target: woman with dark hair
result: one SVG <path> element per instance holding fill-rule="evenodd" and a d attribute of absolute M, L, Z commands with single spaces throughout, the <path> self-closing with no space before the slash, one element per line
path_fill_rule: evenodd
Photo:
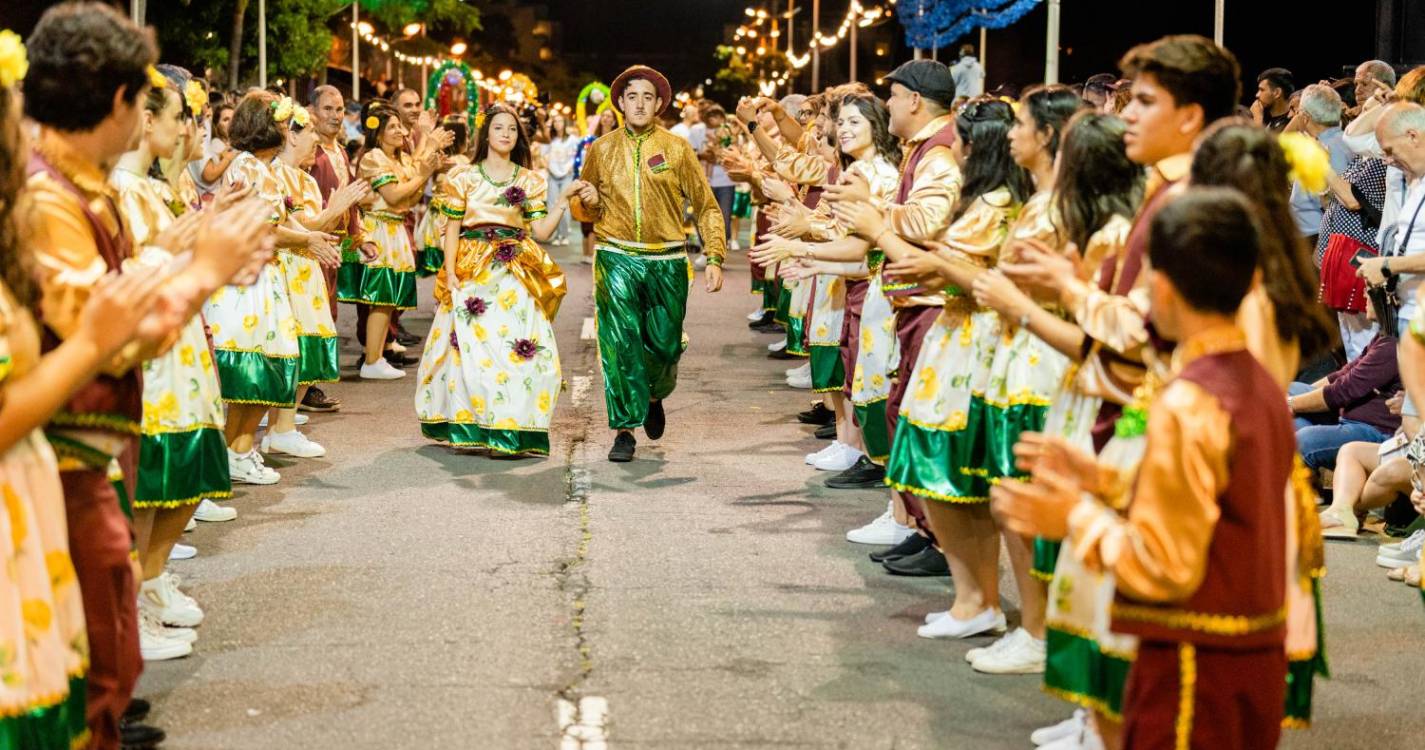
<path fill-rule="evenodd" d="M 234 482 L 265 485 L 276 483 L 281 475 L 266 466 L 255 444 L 255 435 L 268 408 L 295 408 L 301 351 L 289 290 L 280 264 L 266 264 L 252 286 L 227 286 L 214 293 L 204 308 L 214 346 L 223 398 L 228 404 L 227 435 L 229 471 Z M 243 186 L 270 207 L 278 250 L 302 253 L 329 263 L 340 258 L 333 235 L 306 230 L 293 217 L 294 204 L 272 166 L 287 141 L 291 119 L 306 116 L 290 99 L 256 91 L 245 96 L 236 109 L 230 131 L 233 147 L 240 152 L 223 175 L 223 187 Z"/>
<path fill-rule="evenodd" d="M 413 309 L 417 305 L 415 254 L 412 238 L 405 228 L 406 215 L 420 202 L 426 182 L 443 162 L 440 148 L 423 148 L 419 160 L 407 151 L 408 132 L 395 108 L 381 100 L 371 104 L 363 114 L 362 124 L 365 137 L 365 150 L 357 166 L 357 176 L 369 183 L 377 195 L 374 204 L 361 210 L 365 252 L 375 251 L 361 270 L 359 290 L 339 290 L 339 300 L 371 306 L 365 325 L 365 354 L 360 374 L 363 379 L 387 380 L 402 378 L 406 374 L 385 360 L 390 321 L 394 310 Z M 447 132 L 437 128 L 430 137 L 451 138 Z"/>
<path fill-rule="evenodd" d="M 417 248 L 417 274 L 424 277 L 439 273 L 444 265 L 444 253 L 442 246 L 447 215 L 442 210 L 441 196 L 447 192 L 450 179 L 456 174 L 470 167 L 471 161 L 468 149 L 469 139 L 466 124 L 459 116 L 449 115 L 441 119 L 441 127 L 452 133 L 453 141 L 445 150 L 446 161 L 437 172 L 429 206 L 416 228 Z"/>
<path fill-rule="evenodd" d="M 204 614 L 195 601 L 178 589 L 175 579 L 164 568 L 188 521 L 204 498 L 225 498 L 232 494 L 224 434 L 224 414 L 221 389 L 208 346 L 203 317 L 197 314 L 185 323 L 172 349 L 143 363 L 143 410 L 137 480 L 132 499 L 135 544 L 143 574 L 138 598 L 140 650 L 146 662 L 188 656 Z M 133 234 L 138 264 L 149 269 L 164 269 L 175 264 L 174 254 L 154 241 L 191 207 L 181 199 L 158 165 L 165 162 L 186 167 L 192 113 L 178 83 L 186 78 L 172 74 L 164 76 L 168 85 L 151 87 L 145 98 L 138 147 L 122 155 L 107 179 L 119 197 L 116 205 Z"/>
<path fill-rule="evenodd" d="M 486 448 L 496 457 L 549 454 L 548 430 L 561 386 L 561 369 L 552 323 L 567 289 L 563 272 L 538 242 L 551 237 L 578 182 L 556 197 L 550 211 L 545 178 L 531 167 L 529 140 L 515 112 L 502 105 L 491 105 L 482 114 L 475 165 L 452 175 L 441 198 L 442 210 L 448 217 L 444 235 L 445 264 L 436 282 L 437 309 L 420 364 L 415 406 L 425 437 L 454 446 Z"/>

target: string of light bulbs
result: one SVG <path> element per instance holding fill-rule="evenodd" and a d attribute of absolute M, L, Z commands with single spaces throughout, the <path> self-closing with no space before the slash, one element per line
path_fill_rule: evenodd
<path fill-rule="evenodd" d="M 818 29 L 814 29 L 811 41 L 806 46 L 806 51 L 799 55 L 792 51 L 787 51 L 787 58 L 793 69 L 799 70 L 809 63 L 815 50 L 818 46 L 824 51 L 831 50 L 848 36 L 853 25 L 862 28 L 868 27 L 891 14 L 890 6 L 896 5 L 896 0 L 887 0 L 886 5 L 868 9 L 858 0 L 852 0 L 835 34 L 824 34 Z M 734 41 L 758 39 L 757 54 L 766 54 L 767 49 L 762 37 L 775 39 L 781 37 L 781 30 L 775 23 L 769 32 L 760 31 L 767 21 L 776 17 L 764 9 L 748 7 L 744 11 L 749 20 L 734 31 Z M 736 47 L 739 54 L 747 54 L 746 45 Z"/>

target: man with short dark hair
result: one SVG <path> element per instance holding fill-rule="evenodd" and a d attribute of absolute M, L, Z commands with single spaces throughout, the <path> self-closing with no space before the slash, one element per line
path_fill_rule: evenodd
<path fill-rule="evenodd" d="M 1278 133 L 1284 130 L 1290 121 L 1290 99 L 1295 90 L 1292 73 L 1284 68 L 1277 67 L 1265 70 L 1257 77 L 1257 91 L 1251 110 L 1254 120 L 1268 129 Z"/>

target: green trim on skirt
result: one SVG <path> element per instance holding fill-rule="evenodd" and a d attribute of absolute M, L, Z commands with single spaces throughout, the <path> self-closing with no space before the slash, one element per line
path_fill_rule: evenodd
<path fill-rule="evenodd" d="M 399 271 L 384 267 L 366 267 L 361 277 L 361 289 L 358 301 L 375 306 L 385 306 L 400 309 L 413 309 L 417 306 L 416 271 Z"/>
<path fill-rule="evenodd" d="M 136 508 L 171 508 L 186 505 L 195 505 L 204 498 L 228 497 L 231 493 L 227 448 L 223 431 L 213 428 L 201 428 L 187 432 L 176 432 L 142 436 L 140 442 L 139 468 L 133 503 Z"/>
<path fill-rule="evenodd" d="M 298 342 L 300 354 L 298 368 L 298 386 L 307 386 L 319 383 L 332 383 L 340 381 L 340 370 L 338 356 L 338 337 L 299 336 Z"/>
<path fill-rule="evenodd" d="M 788 324 L 790 318 L 789 314 L 791 297 L 792 291 L 783 284 L 779 283 L 777 286 L 774 307 L 774 321 L 785 326 Z"/>
<path fill-rule="evenodd" d="M 69 750 L 86 747 L 89 743 L 90 735 L 86 721 L 86 679 L 83 675 L 69 678 L 69 693 L 64 699 L 47 706 L 37 706 L 18 715 L 0 719 L 0 748 L 20 750 Z"/>
<path fill-rule="evenodd" d="M 488 428 L 475 424 L 440 422 L 422 422 L 421 431 L 426 438 L 449 444 L 456 447 L 483 447 L 499 453 L 510 455 L 534 455 L 547 456 L 549 452 L 549 442 L 548 433 L 543 431 L 505 430 Z"/>
<path fill-rule="evenodd" d="M 1052 540 L 1041 537 L 1034 537 L 1032 546 L 1033 558 L 1030 574 L 1035 578 L 1046 583 L 1052 580 L 1062 544 L 1061 540 Z"/>
<path fill-rule="evenodd" d="M 336 297 L 339 302 L 356 303 L 360 302 L 360 294 L 365 265 L 361 261 L 359 253 L 354 251 L 344 251 L 342 257 L 342 262 L 336 273 Z"/>
<path fill-rule="evenodd" d="M 786 352 L 795 356 L 805 357 L 809 355 L 805 342 L 805 317 L 789 317 L 785 325 Z"/>
<path fill-rule="evenodd" d="M 875 463 L 883 466 L 887 462 L 890 451 L 887 420 L 887 407 L 888 399 L 883 398 L 863 405 L 853 405 L 855 418 L 860 428 L 868 457 Z"/>
<path fill-rule="evenodd" d="M 444 265 L 445 255 L 443 248 L 434 246 L 429 246 L 416 251 L 416 263 L 417 275 L 423 278 L 435 275 L 441 271 Z"/>
<path fill-rule="evenodd" d="M 1051 624 L 1046 630 L 1046 657 L 1043 689 L 1052 694 L 1083 707 L 1102 712 L 1115 719 L 1121 718 L 1124 687 L 1132 665 L 1131 661 L 1103 653 L 1095 640 L 1055 629 Z"/>
<path fill-rule="evenodd" d="M 778 302 L 782 288 L 782 281 L 779 276 L 769 280 L 764 280 L 761 288 L 762 298 L 762 307 L 765 312 L 776 312 L 778 308 Z"/>
<path fill-rule="evenodd" d="M 809 351 L 813 391 L 819 393 L 843 391 L 846 382 L 840 347 L 835 345 L 811 345 Z"/>
<path fill-rule="evenodd" d="M 219 350 L 215 352 L 223 400 L 230 403 L 264 405 L 285 408 L 294 407 L 297 384 L 298 361 L 297 357 L 287 358 L 268 357 L 259 352 Z"/>
<path fill-rule="evenodd" d="M 1007 477 L 1019 477 L 1024 475 L 1016 469 L 1013 449 L 1022 433 L 1042 431 L 1048 412 L 1048 405 L 1020 404 L 1004 408 L 990 404 L 977 396 L 973 398 L 973 405 L 984 413 L 985 457 L 981 466 L 992 480 Z"/>
<path fill-rule="evenodd" d="M 904 405 L 896 429 L 887 468 L 886 484 L 894 489 L 921 497 L 945 502 L 962 503 L 982 503 L 988 501 L 989 481 L 981 469 L 984 447 L 982 433 L 985 416 L 982 404 L 972 399 L 966 425 L 956 432 L 918 426 L 906 418 L 908 410 Z"/>

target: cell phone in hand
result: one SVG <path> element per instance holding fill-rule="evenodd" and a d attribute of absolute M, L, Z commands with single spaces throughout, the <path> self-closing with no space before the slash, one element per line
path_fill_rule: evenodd
<path fill-rule="evenodd" d="M 1349 261 L 1350 266 L 1354 268 L 1359 268 L 1363 260 L 1376 257 L 1374 253 L 1366 249 L 1359 249 Z"/>

